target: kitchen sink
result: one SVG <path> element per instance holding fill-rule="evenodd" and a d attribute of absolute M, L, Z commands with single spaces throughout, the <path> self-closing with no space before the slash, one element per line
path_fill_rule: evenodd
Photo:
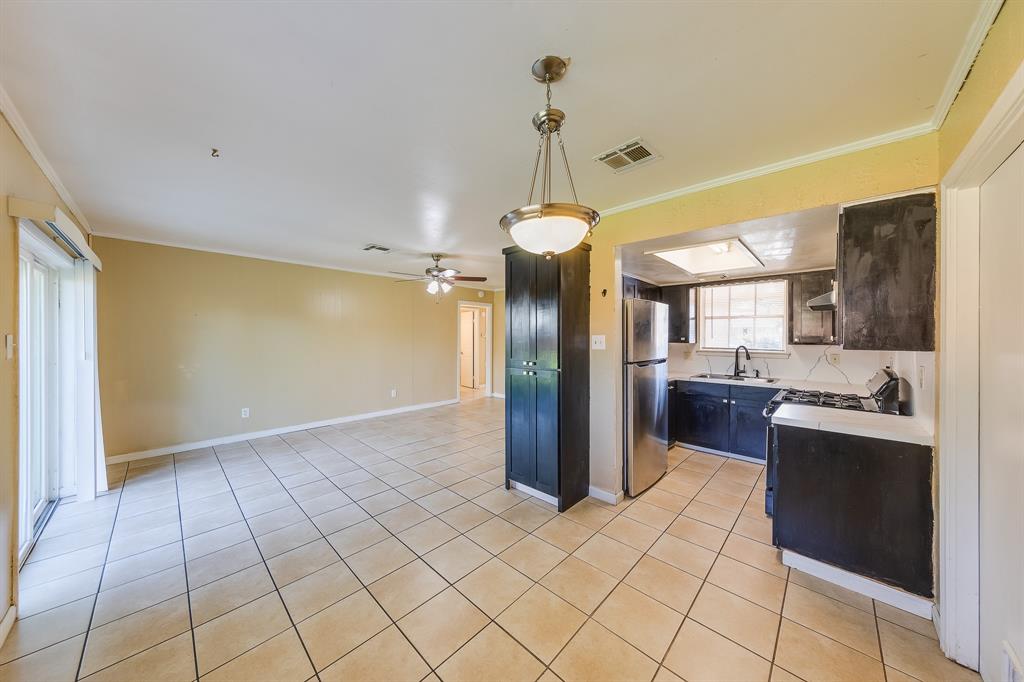
<path fill-rule="evenodd" d="M 701 373 L 693 376 L 696 378 L 704 378 L 728 380 L 748 383 L 771 384 L 779 381 L 774 378 L 769 378 L 745 376 L 737 376 L 729 374 Z"/>

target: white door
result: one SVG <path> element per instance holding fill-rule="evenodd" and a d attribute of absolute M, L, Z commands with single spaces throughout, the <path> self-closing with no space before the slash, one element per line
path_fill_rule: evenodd
<path fill-rule="evenodd" d="M 1019 147 L 981 187 L 980 260 L 980 413 L 979 445 L 980 487 L 980 672 L 986 681 L 1004 680 L 1004 642 L 1008 643 L 1020 658 L 1024 658 L 1024 502 L 1024 405 L 1019 396 L 1024 380 L 1024 147 Z"/>
<path fill-rule="evenodd" d="M 463 388 L 476 388 L 474 366 L 475 368 L 475 310 L 470 308 L 460 309 L 460 338 L 459 342 L 460 354 L 460 383 Z"/>
<path fill-rule="evenodd" d="M 33 540 L 37 522 L 51 500 L 55 499 L 56 472 L 51 470 L 56 465 L 57 333 L 57 273 L 28 253 L 22 252 L 19 257 L 19 482 L 18 490 L 19 514 L 18 534 L 19 559 L 23 559 Z"/>

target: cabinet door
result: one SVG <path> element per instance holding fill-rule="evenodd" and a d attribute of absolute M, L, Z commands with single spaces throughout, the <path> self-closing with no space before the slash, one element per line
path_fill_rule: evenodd
<path fill-rule="evenodd" d="M 763 416 L 765 402 L 754 400 L 739 399 L 730 401 L 730 443 L 728 451 L 734 454 L 762 460 L 766 460 L 767 428 L 770 420 Z"/>
<path fill-rule="evenodd" d="M 668 317 L 669 321 L 669 343 L 691 343 L 695 340 L 690 338 L 689 329 L 689 296 L 691 287 L 687 285 L 674 285 L 662 288 L 662 302 L 666 303 L 669 307 Z"/>
<path fill-rule="evenodd" d="M 729 446 L 729 398 L 687 396 L 682 400 L 681 421 L 680 428 L 681 434 L 680 441 L 685 443 L 721 451 L 727 451 Z"/>
<path fill-rule="evenodd" d="M 559 496 L 559 458 L 560 454 L 559 441 L 560 416 L 559 401 L 559 372 L 549 370 L 539 370 L 531 377 L 534 381 L 535 387 L 536 417 L 536 468 L 534 488 L 553 496 Z"/>
<path fill-rule="evenodd" d="M 546 369 L 559 369 L 559 307 L 560 291 L 559 270 L 559 255 L 546 260 L 543 256 L 534 256 L 535 264 L 534 268 L 535 278 L 535 354 L 532 360 L 536 363 L 535 367 Z"/>
<path fill-rule="evenodd" d="M 813 311 L 806 306 L 808 300 L 831 290 L 836 271 L 830 270 L 797 274 L 790 277 L 790 344 L 823 344 L 835 342 L 835 311 Z"/>
<path fill-rule="evenodd" d="M 507 254 L 506 261 L 506 351 L 507 368 L 512 369 L 526 367 L 530 363 L 536 361 L 537 351 L 536 307 L 536 258 L 534 254 L 520 251 Z"/>
<path fill-rule="evenodd" d="M 637 286 L 638 297 L 643 299 L 655 301 L 662 301 L 662 295 L 661 288 L 656 285 L 645 282 L 638 281 Z"/>
<path fill-rule="evenodd" d="M 536 419 L 537 411 L 536 377 L 526 370 L 508 369 L 506 376 L 506 388 L 507 440 L 506 438 L 508 478 L 535 488 L 537 475 Z"/>
<path fill-rule="evenodd" d="M 935 194 L 927 193 L 845 207 L 840 225 L 840 286 L 844 348 L 858 350 L 887 350 L 932 351 L 935 347 L 935 327 L 936 217 Z"/>

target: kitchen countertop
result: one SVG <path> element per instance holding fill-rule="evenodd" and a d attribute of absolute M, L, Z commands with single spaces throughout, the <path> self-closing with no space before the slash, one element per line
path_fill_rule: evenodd
<path fill-rule="evenodd" d="M 772 414 L 772 423 L 776 425 L 786 425 L 917 444 L 933 447 L 934 438 L 919 423 L 911 417 L 906 416 L 796 404 L 783 404 Z"/>
<path fill-rule="evenodd" d="M 775 383 L 742 382 L 728 379 L 707 378 L 697 377 L 692 374 L 668 374 L 668 380 L 680 380 L 709 383 L 715 383 L 763 388 L 774 388 L 780 390 L 786 388 L 825 391 L 837 393 L 857 394 L 866 397 L 869 393 L 863 384 L 852 384 L 832 382 L 810 381 L 780 378 Z"/>

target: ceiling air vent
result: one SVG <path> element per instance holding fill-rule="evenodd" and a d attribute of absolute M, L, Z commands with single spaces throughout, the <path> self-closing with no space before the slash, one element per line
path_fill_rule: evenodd
<path fill-rule="evenodd" d="M 661 158 L 659 154 L 646 145 L 641 138 L 636 138 L 624 144 L 595 156 L 594 159 L 610 167 L 614 172 L 619 173 L 653 162 Z"/>
<path fill-rule="evenodd" d="M 376 244 L 371 243 L 366 245 L 362 250 L 369 252 L 375 251 L 380 252 L 386 253 L 391 251 L 391 248 Z"/>

